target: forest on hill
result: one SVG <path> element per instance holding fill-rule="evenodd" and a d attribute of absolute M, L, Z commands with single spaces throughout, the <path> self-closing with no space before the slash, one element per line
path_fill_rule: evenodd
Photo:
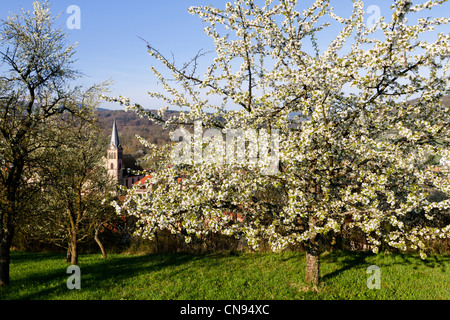
<path fill-rule="evenodd" d="M 145 154 L 145 150 L 143 146 L 136 137 L 136 134 L 144 138 L 148 141 L 155 144 L 160 145 L 166 144 L 169 140 L 169 130 L 164 130 L 162 126 L 145 118 L 141 118 L 134 112 L 128 112 L 121 110 L 98 110 L 101 124 L 101 134 L 108 143 L 111 135 L 114 119 L 116 120 L 120 144 L 122 145 L 124 154 L 132 155 L 134 158 L 138 159 Z M 176 111 L 167 111 L 166 114 L 170 116 Z"/>

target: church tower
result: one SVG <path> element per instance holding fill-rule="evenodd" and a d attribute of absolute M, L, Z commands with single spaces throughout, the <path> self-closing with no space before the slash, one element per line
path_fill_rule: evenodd
<path fill-rule="evenodd" d="M 123 176 L 122 172 L 123 166 L 123 152 L 122 147 L 119 142 L 119 138 L 117 129 L 116 120 L 114 119 L 111 138 L 111 142 L 107 152 L 107 159 L 106 163 L 108 172 L 111 177 L 118 183 L 116 184 L 122 184 L 122 180 Z"/>

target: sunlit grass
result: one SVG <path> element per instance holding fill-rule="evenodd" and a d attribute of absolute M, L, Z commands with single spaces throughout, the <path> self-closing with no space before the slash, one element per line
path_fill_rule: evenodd
<path fill-rule="evenodd" d="M 415 255 L 383 254 L 378 255 L 342 252 L 323 254 L 321 258 L 321 284 L 316 288 L 307 287 L 304 283 L 305 269 L 304 254 L 295 252 L 271 253 L 224 253 L 201 255 L 169 254 L 151 255 L 111 255 L 106 261 L 96 254 L 81 255 L 79 261 L 81 272 L 81 290 L 69 290 L 65 284 L 69 276 L 66 272 L 68 265 L 64 255 L 47 253 L 30 253 L 12 252 L 11 285 L 6 288 L 0 288 L 0 299 L 86 299 L 90 300 L 107 299 L 139 299 L 234 300 L 351 299 L 450 299 L 449 254 L 431 257 L 424 261 Z M 368 289 L 366 284 L 369 276 L 366 272 L 369 265 L 378 265 L 381 271 L 381 289 Z"/>

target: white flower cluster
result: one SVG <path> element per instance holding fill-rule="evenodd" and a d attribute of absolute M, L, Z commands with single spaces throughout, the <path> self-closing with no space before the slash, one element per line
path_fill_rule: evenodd
<path fill-rule="evenodd" d="M 443 120 L 450 117 L 450 110 L 441 106 L 440 100 L 449 90 L 449 35 L 438 34 L 434 41 L 423 35 L 435 26 L 448 23 L 447 18 L 419 19 L 415 26 L 406 20 L 410 14 L 439 5 L 443 1 L 431 1 L 413 6 L 410 0 L 396 1 L 390 23 L 381 18 L 381 37 L 375 35 L 377 28 L 367 28 L 364 22 L 363 1 L 353 0 L 353 13 L 347 18 L 337 15 L 326 1 L 317 0 L 308 8 L 299 12 L 297 1 L 265 1 L 263 8 L 254 1 L 236 0 L 220 10 L 209 6 L 190 8 L 190 12 L 199 16 L 207 26 L 204 32 L 214 40 L 217 55 L 203 76 L 188 74 L 173 64 L 158 51 L 149 46 L 149 53 L 169 70 L 183 90 L 175 89 L 156 68 L 152 69 L 168 93 L 149 93 L 172 106 L 179 106 L 191 110 L 165 121 L 165 125 L 194 126 L 195 120 L 202 119 L 202 129 L 215 128 L 223 132 L 227 129 L 275 129 L 279 131 L 279 167 L 276 175 L 261 175 L 258 167 L 246 153 L 247 162 L 237 165 L 224 162 L 204 164 L 186 163 L 174 166 L 168 161 L 162 171 L 152 173 L 152 190 L 144 195 L 129 189 L 124 207 L 141 222 L 143 236 L 150 237 L 158 230 L 164 229 L 187 235 L 186 242 L 191 241 L 191 237 L 217 232 L 245 239 L 251 247 L 257 248 L 261 239 L 268 241 L 274 251 L 281 250 L 290 244 L 311 243 L 318 234 L 339 233 L 345 228 L 354 228 L 364 232 L 375 253 L 383 243 L 401 249 L 419 249 L 424 258 L 427 239 L 450 238 L 449 225 L 435 225 L 434 217 L 450 207 L 450 200 L 430 201 L 430 193 L 439 191 L 449 196 L 450 180 L 427 170 L 427 158 L 434 156 L 450 156 L 449 128 Z M 341 27 L 341 31 L 325 50 L 320 50 L 316 36 L 336 25 L 323 21 L 329 16 Z M 140 115 L 162 120 L 163 111 L 157 116 L 147 113 L 137 104 L 130 107 Z M 219 106 L 210 104 L 205 95 L 219 95 L 225 102 Z M 425 214 L 425 224 L 417 223 L 421 214 Z M 358 93 L 344 93 L 349 86 Z M 205 146 L 195 145 L 192 151 L 200 150 Z M 120 103 L 129 104 L 129 100 L 120 98 Z M 344 44 L 351 41 L 351 50 Z M 413 96 L 418 97 L 413 103 L 409 102 Z"/>

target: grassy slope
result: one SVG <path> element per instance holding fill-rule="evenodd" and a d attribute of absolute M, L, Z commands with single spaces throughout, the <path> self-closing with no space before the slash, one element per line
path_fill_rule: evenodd
<path fill-rule="evenodd" d="M 81 290 L 68 290 L 66 286 L 68 264 L 64 260 L 64 255 L 44 253 L 20 253 L 16 252 L 12 254 L 11 285 L 7 288 L 0 288 L 0 299 L 140 299 L 237 300 L 256 299 L 260 300 L 321 299 L 450 299 L 450 256 L 431 257 L 424 262 L 414 255 L 378 255 L 347 253 L 331 253 L 323 256 L 321 268 L 322 282 L 317 292 L 307 290 L 303 283 L 305 263 L 303 254 L 290 252 L 280 253 L 185 255 L 112 255 L 108 260 L 102 260 L 99 255 L 82 255 L 80 259 L 81 277 Z M 381 268 L 381 290 L 369 290 L 365 282 L 370 275 L 366 274 L 367 267 L 374 264 Z"/>

